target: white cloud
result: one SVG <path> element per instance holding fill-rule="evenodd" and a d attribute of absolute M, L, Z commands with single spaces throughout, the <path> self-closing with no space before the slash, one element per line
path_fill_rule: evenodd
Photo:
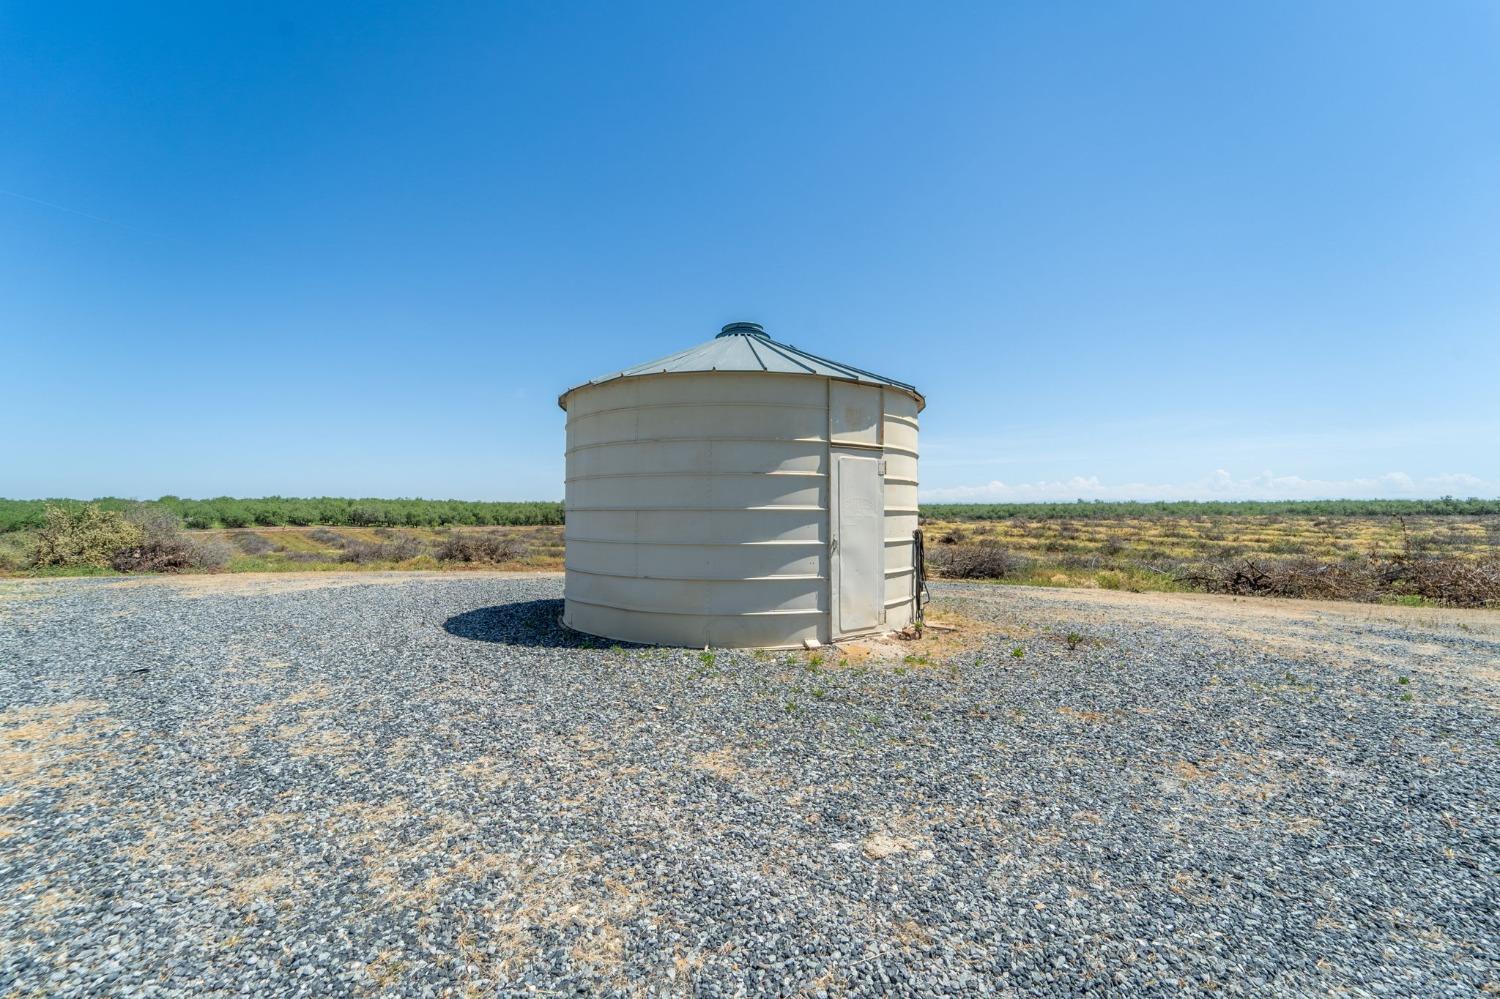
<path fill-rule="evenodd" d="M 1446 494 L 1500 496 L 1500 483 L 1461 472 L 1418 478 L 1397 470 L 1373 477 L 1336 480 L 1310 479 L 1294 475 L 1276 475 L 1269 471 L 1238 480 L 1228 470 L 1218 469 L 1211 475 L 1195 481 L 1172 483 L 1105 483 L 1096 476 L 1076 476 L 1063 480 L 1008 483 L 997 479 L 983 484 L 924 490 L 920 498 L 928 502 L 993 502 L 1068 501 L 1081 499 L 1160 501 L 1164 500 L 1191 500 L 1375 498 L 1434 497 Z"/>

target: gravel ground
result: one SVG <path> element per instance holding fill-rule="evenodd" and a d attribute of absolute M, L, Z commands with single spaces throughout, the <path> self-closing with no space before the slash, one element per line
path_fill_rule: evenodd
<path fill-rule="evenodd" d="M 1500 724 L 1500 615 L 981 586 L 939 586 L 939 605 L 983 639 L 944 663 L 832 658 L 610 647 L 561 630 L 558 577 L 371 574 L 317 577 L 0 582 L 0 995 L 987 994 L 1469 995 L 1500 990 Z"/>

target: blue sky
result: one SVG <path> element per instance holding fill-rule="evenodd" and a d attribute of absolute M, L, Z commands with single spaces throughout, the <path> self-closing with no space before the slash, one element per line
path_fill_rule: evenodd
<path fill-rule="evenodd" d="M 928 500 L 1500 494 L 1500 6 L 1453 3 L 789 4 L 158 5 L 11 3 L 0 6 L 0 393 L 0 496 L 337 494 L 515 499 L 561 497 L 563 416 L 554 397 L 571 384 L 705 340 L 728 320 L 759 320 L 779 339 L 915 383 L 925 392 L 922 475 Z"/>

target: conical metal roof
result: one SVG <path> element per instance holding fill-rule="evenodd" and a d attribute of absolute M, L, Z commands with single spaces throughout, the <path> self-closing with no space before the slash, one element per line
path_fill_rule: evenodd
<path fill-rule="evenodd" d="M 718 371 L 804 374 L 896 388 L 908 393 L 916 399 L 920 408 L 925 406 L 925 400 L 914 386 L 861 369 L 827 359 L 771 339 L 758 323 L 737 322 L 726 325 L 715 338 L 678 353 L 603 376 L 573 387 L 559 397 L 558 403 L 565 411 L 567 395 L 579 388 L 625 378 L 666 373 Z"/>

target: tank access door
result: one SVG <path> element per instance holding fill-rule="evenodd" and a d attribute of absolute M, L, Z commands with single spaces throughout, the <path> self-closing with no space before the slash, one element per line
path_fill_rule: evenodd
<path fill-rule="evenodd" d="M 882 459 L 872 456 L 835 453 L 832 467 L 830 526 L 830 581 L 833 635 L 835 639 L 880 628 L 884 621 L 884 509 Z"/>

